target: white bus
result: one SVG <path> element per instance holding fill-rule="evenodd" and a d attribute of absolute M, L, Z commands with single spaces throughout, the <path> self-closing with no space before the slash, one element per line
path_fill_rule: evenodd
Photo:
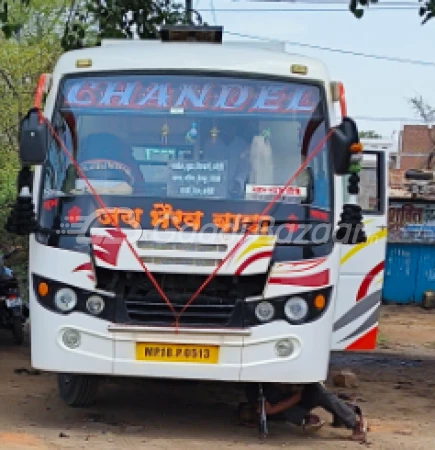
<path fill-rule="evenodd" d="M 375 201 L 370 201 L 363 213 L 367 242 L 340 244 L 333 236 L 345 203 L 350 204 L 350 221 L 358 222 L 358 196 L 348 194 L 348 170 L 360 148 L 351 120 L 342 122 L 334 111 L 339 104 L 345 116 L 345 102 L 342 84 L 330 81 L 326 67 L 318 61 L 280 51 L 214 42 L 171 42 L 171 28 L 162 41 L 123 41 L 63 54 L 51 75 L 42 78 L 37 93 L 47 92 L 42 120 L 33 109 L 22 123 L 20 149 L 23 167 L 34 166 L 32 193 L 38 229 L 31 233 L 29 266 L 32 367 L 58 373 L 60 396 L 71 406 L 86 406 L 94 400 L 100 376 L 151 377 L 249 382 L 307 383 L 326 380 L 331 350 L 370 350 L 375 346 L 385 246 L 386 173 L 384 152 L 371 152 L 376 165 Z M 183 41 L 185 27 L 175 37 Z"/>

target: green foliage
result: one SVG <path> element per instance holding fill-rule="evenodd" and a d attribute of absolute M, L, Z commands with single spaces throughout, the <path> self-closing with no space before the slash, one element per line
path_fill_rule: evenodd
<path fill-rule="evenodd" d="M 0 0 L 0 29 L 7 40 L 19 36 L 25 26 L 30 24 L 30 29 L 39 30 L 38 37 L 43 29 L 53 30 L 62 37 L 62 46 L 64 50 L 83 47 L 96 44 L 102 38 L 131 38 L 136 30 L 141 39 L 152 39 L 157 37 L 159 26 L 163 24 L 174 24 L 186 22 L 186 16 L 183 5 L 174 2 L 170 0 L 107 0 L 103 3 L 98 0 L 78 0 L 71 3 L 65 0 Z M 349 9 L 356 18 L 360 19 L 364 16 L 364 12 L 370 5 L 377 4 L 379 0 L 349 0 Z M 419 14 L 424 24 L 435 16 L 435 0 L 419 0 L 422 6 L 419 10 Z M 29 21 L 28 13 L 32 11 L 33 5 L 37 5 L 41 9 L 45 4 L 46 10 Z M 59 29 L 59 17 L 65 25 Z M 12 14 L 11 10 L 19 11 L 19 14 Z M 55 28 L 51 27 L 49 23 L 56 23 Z"/>
<path fill-rule="evenodd" d="M 368 8 L 372 4 L 377 4 L 379 0 L 350 0 L 349 8 L 353 15 L 358 19 L 363 18 L 364 14 L 364 8 Z M 422 19 L 422 26 L 435 16 L 435 0 L 418 0 L 422 5 L 419 10 L 419 15 Z"/>
<path fill-rule="evenodd" d="M 61 45 L 64 50 L 76 49 L 97 44 L 103 38 L 132 38 L 135 32 L 141 39 L 154 39 L 158 37 L 159 27 L 163 24 L 175 24 L 187 22 L 183 4 L 176 3 L 171 0 L 125 0 L 121 1 L 107 0 L 103 3 L 98 0 L 79 0 L 72 3 L 61 0 L 0 0 L 0 27 L 6 39 L 21 37 L 24 29 L 31 30 L 35 36 L 41 36 L 44 29 L 62 38 Z M 37 4 L 41 14 L 32 17 L 28 15 Z M 9 10 L 12 4 L 14 8 L 14 14 Z"/>
<path fill-rule="evenodd" d="M 16 4 L 8 11 L 9 17 L 16 24 L 20 24 L 19 29 L 14 25 L 12 32 L 20 31 L 7 40 L 3 39 L 0 31 L 0 89 L 1 97 L 0 122 L 0 252 L 5 252 L 12 246 L 21 246 L 23 250 L 12 258 L 9 263 L 19 280 L 24 296 L 26 296 L 27 277 L 28 239 L 6 233 L 4 228 L 10 208 L 16 197 L 16 178 L 19 168 L 18 149 L 18 131 L 19 119 L 32 105 L 34 89 L 38 78 L 41 73 L 51 71 L 54 63 L 62 52 L 59 42 L 58 30 L 63 30 L 61 12 L 61 5 L 58 0 L 33 0 L 29 6 Z"/>
<path fill-rule="evenodd" d="M 435 0 L 431 0 L 425 1 L 419 0 L 419 2 L 421 2 L 423 6 L 419 9 L 419 14 L 422 19 L 422 23 L 423 25 L 426 23 L 435 16 Z"/>
<path fill-rule="evenodd" d="M 65 0 L 0 0 L 0 18 L 0 29 L 6 39 L 15 39 L 21 41 L 39 41 L 48 36 L 51 36 L 53 40 L 58 38 L 58 33 L 63 32 L 66 15 L 69 8 L 69 3 Z"/>
<path fill-rule="evenodd" d="M 98 43 L 102 39 L 106 38 L 125 39 L 132 39 L 135 33 L 142 39 L 158 39 L 159 27 L 164 24 L 172 25 L 185 22 L 186 16 L 183 5 L 167 0 L 125 0 L 121 2 L 113 0 L 107 0 L 103 3 L 98 0 L 82 0 L 72 13 L 70 22 L 67 26 L 62 41 L 62 46 L 65 50 L 81 48 Z M 88 35 L 91 30 L 94 36 Z"/>
<path fill-rule="evenodd" d="M 372 130 L 369 130 L 365 131 L 360 131 L 359 134 L 359 138 L 381 138 L 382 136 L 376 132 Z"/>
<path fill-rule="evenodd" d="M 125 0 L 121 2 L 117 2 L 113 0 L 108 0 L 104 6 L 100 1 L 93 1 L 89 2 L 89 8 L 99 22 L 101 38 L 132 38 L 135 31 L 141 39 L 154 39 L 158 38 L 158 28 L 163 24 L 176 24 L 184 21 L 185 15 L 183 6 L 167 0 Z"/>

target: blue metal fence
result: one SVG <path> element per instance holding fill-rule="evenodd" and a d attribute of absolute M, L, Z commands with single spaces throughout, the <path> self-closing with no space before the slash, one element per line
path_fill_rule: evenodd
<path fill-rule="evenodd" d="M 435 290 L 435 201 L 422 198 L 404 199 L 390 198 L 389 203 L 388 226 L 388 239 L 384 274 L 383 299 L 385 303 L 407 304 L 412 303 L 422 304 L 423 293 L 427 290 Z"/>
<path fill-rule="evenodd" d="M 410 244 L 388 243 L 385 263 L 383 293 L 383 301 L 386 303 L 407 304 L 414 303 L 421 304 L 423 295 L 426 290 L 435 290 L 435 246 L 431 245 L 417 244 Z"/>

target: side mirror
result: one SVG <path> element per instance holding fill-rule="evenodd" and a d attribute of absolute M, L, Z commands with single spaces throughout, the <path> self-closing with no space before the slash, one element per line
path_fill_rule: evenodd
<path fill-rule="evenodd" d="M 21 161 L 23 165 L 40 165 L 44 163 L 46 158 L 49 140 L 49 130 L 46 122 L 40 120 L 39 111 L 36 109 L 31 109 L 23 119 L 20 124 L 19 141 L 19 152 Z"/>
<path fill-rule="evenodd" d="M 351 118 L 345 117 L 340 125 L 333 130 L 331 137 L 331 144 L 334 168 L 335 173 L 338 175 L 345 175 L 349 173 L 349 169 L 351 162 L 352 153 L 350 147 L 354 144 L 359 144 L 359 138 L 357 125 Z"/>

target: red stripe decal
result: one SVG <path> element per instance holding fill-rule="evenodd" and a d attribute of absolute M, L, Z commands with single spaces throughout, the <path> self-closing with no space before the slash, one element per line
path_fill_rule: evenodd
<path fill-rule="evenodd" d="M 93 247 L 98 246 L 103 250 L 93 249 L 94 255 L 97 258 L 109 264 L 109 265 L 116 266 L 119 252 L 122 244 L 124 235 L 116 230 L 112 230 L 105 230 L 111 237 L 107 236 L 91 235 L 91 242 Z"/>
<path fill-rule="evenodd" d="M 354 342 L 344 349 L 348 351 L 372 350 L 376 348 L 377 335 L 378 331 L 378 326 L 375 327 L 362 336 Z"/>
<path fill-rule="evenodd" d="M 293 262 L 280 265 L 279 263 L 276 267 L 276 271 L 281 271 L 285 270 L 287 274 L 288 273 L 302 272 L 305 271 L 312 269 L 316 267 L 325 261 L 325 259 L 322 259 L 315 262 L 309 263 L 308 262 L 308 261 L 297 262 Z M 294 268 L 305 264 L 310 264 L 305 267 L 301 268 Z"/>
<path fill-rule="evenodd" d="M 373 280 L 384 268 L 384 261 L 382 261 L 382 262 L 375 266 L 366 276 L 363 280 L 360 286 L 358 291 L 356 300 L 357 302 L 359 301 L 367 295 L 367 292 L 370 285 Z"/>
<path fill-rule="evenodd" d="M 252 263 L 260 259 L 265 258 L 269 258 L 273 255 L 271 251 L 265 251 L 254 255 L 250 257 L 241 264 L 235 272 L 235 275 L 240 275 L 243 271 L 247 267 Z"/>
<path fill-rule="evenodd" d="M 76 267 L 73 271 L 73 272 L 89 270 L 92 270 L 92 264 L 89 262 L 82 264 Z"/>
<path fill-rule="evenodd" d="M 315 274 L 297 277 L 292 278 L 282 277 L 274 277 L 269 279 L 269 284 L 289 285 L 305 287 L 317 287 L 324 286 L 329 284 L 329 270 L 325 270 Z"/>

